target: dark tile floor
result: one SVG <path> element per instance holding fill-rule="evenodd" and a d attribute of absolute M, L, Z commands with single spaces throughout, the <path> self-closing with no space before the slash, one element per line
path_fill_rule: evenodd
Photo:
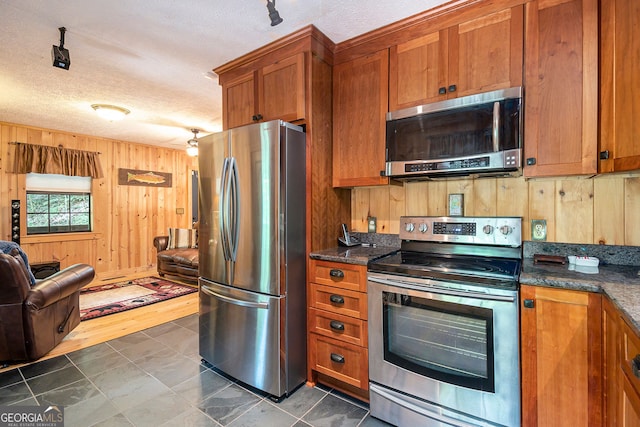
<path fill-rule="evenodd" d="M 114 340 L 51 359 L 0 373 L 0 405 L 57 405 L 65 407 L 65 427 L 112 426 L 288 426 L 303 427 L 382 426 L 386 424 L 370 416 L 367 404 L 349 398 L 333 390 L 320 387 L 310 388 L 304 385 L 279 404 L 259 393 L 220 375 L 201 362 L 198 352 L 197 315 L 193 315 Z"/>

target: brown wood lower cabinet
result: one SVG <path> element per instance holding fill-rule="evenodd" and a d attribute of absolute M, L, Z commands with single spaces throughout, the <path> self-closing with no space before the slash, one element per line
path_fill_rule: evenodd
<path fill-rule="evenodd" d="M 602 352 L 601 295 L 597 293 L 576 291 L 523 285 L 521 289 L 521 348 L 522 370 L 522 426 L 600 426 L 602 419 Z"/>
<path fill-rule="evenodd" d="M 310 346 L 312 365 L 316 371 L 326 374 L 346 383 L 361 389 L 368 389 L 368 356 L 367 349 L 335 339 L 328 338 L 317 334 L 312 334 L 310 341 Z"/>
<path fill-rule="evenodd" d="M 626 427 L 636 426 L 640 426 L 640 338 L 622 317 L 621 320 L 620 328 L 621 350 L 620 371 L 618 374 L 621 381 L 620 386 L 619 410 L 618 419 L 618 425 Z"/>
<path fill-rule="evenodd" d="M 368 401 L 368 378 L 366 266 L 311 259 L 309 263 L 308 310 L 308 381 L 313 384 L 319 382 L 335 388 L 360 399 Z"/>
<path fill-rule="evenodd" d="M 635 389 L 627 377 L 623 375 L 622 382 L 620 405 L 620 421 L 617 425 L 625 427 L 635 427 L 640 426 L 640 396 L 639 391 Z"/>
<path fill-rule="evenodd" d="M 603 411 L 603 425 L 613 427 L 618 426 L 618 408 L 620 396 L 620 375 L 621 345 L 620 322 L 620 313 L 607 298 L 603 298 L 602 308 L 603 338 Z"/>
<path fill-rule="evenodd" d="M 619 310 L 606 298 L 603 301 L 603 306 L 604 392 L 603 396 L 604 410 L 603 425 L 610 427 L 640 427 L 640 373 L 638 373 L 639 365 L 634 359 L 640 357 L 640 337 L 635 329 L 631 327 Z"/>

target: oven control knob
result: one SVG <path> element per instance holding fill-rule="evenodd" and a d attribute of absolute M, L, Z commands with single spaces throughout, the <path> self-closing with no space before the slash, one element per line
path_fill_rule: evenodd
<path fill-rule="evenodd" d="M 491 225 L 488 224 L 483 227 L 483 232 L 488 235 L 492 234 L 494 230 L 494 227 Z"/>
<path fill-rule="evenodd" d="M 408 232 L 413 232 L 415 228 L 414 224 L 412 223 L 406 223 L 405 226 L 405 230 Z"/>
<path fill-rule="evenodd" d="M 507 225 L 504 225 L 500 227 L 500 231 L 503 235 L 507 235 L 511 233 L 513 230 L 513 228 Z"/>
<path fill-rule="evenodd" d="M 426 233 L 428 230 L 428 225 L 424 223 L 420 223 L 422 224 L 419 224 L 418 229 L 421 233 Z"/>

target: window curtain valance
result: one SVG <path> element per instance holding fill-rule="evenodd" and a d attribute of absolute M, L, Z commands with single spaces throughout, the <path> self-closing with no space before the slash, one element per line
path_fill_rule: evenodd
<path fill-rule="evenodd" d="M 70 176 L 80 176 L 96 178 L 102 178 L 103 174 L 99 158 L 99 153 L 71 149 L 67 149 L 60 147 L 46 146 L 23 143 L 16 143 L 14 173 L 22 174 L 25 173 L 58 174 Z"/>

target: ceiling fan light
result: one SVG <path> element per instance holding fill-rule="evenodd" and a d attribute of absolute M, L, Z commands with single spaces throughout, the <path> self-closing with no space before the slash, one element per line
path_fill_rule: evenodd
<path fill-rule="evenodd" d="M 126 115 L 130 113 L 128 109 L 112 105 L 104 104 L 92 104 L 91 107 L 97 112 L 98 116 L 106 120 L 111 121 L 122 120 Z"/>
<path fill-rule="evenodd" d="M 188 156 L 194 157 L 198 155 L 198 143 L 197 134 L 199 133 L 199 129 L 191 129 L 191 130 L 194 134 L 193 138 L 187 141 L 187 145 L 186 152 Z"/>
<path fill-rule="evenodd" d="M 198 146 L 196 145 L 191 145 L 187 147 L 186 152 L 188 156 L 193 157 L 198 156 Z"/>

